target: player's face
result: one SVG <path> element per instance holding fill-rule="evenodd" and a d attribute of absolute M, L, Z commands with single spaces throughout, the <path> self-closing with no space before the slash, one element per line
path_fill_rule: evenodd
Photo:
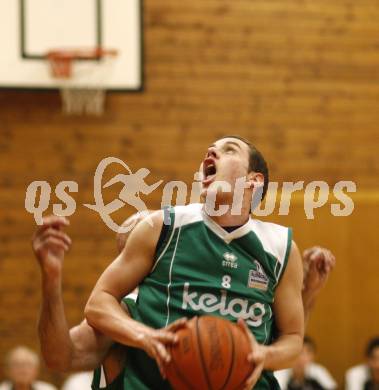
<path fill-rule="evenodd" d="M 243 177 L 247 177 L 249 172 L 249 147 L 243 141 L 233 138 L 224 138 L 209 146 L 203 164 L 203 179 L 202 184 L 205 191 L 214 181 L 223 181 L 229 183 L 233 189 L 237 179 Z"/>

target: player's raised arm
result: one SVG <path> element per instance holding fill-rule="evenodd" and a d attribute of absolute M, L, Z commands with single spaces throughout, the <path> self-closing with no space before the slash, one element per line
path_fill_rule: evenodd
<path fill-rule="evenodd" d="M 71 246 L 71 240 L 64 230 L 70 223 L 65 217 L 49 216 L 43 219 L 43 225 L 38 228 L 33 236 L 32 243 L 33 250 L 40 266 L 42 287 L 42 302 L 38 326 L 41 349 L 44 361 L 49 368 L 60 372 L 76 370 L 88 370 L 96 368 L 101 362 L 107 353 L 112 341 L 96 331 L 84 321 L 79 325 L 69 330 L 65 313 L 62 296 L 62 280 L 64 256 Z"/>
<path fill-rule="evenodd" d="M 156 360 L 163 374 L 163 365 L 171 359 L 166 349 L 165 344 L 176 342 L 176 336 L 170 331 L 181 325 L 185 321 L 180 321 L 163 330 L 156 330 L 134 320 L 127 315 L 120 305 L 121 299 L 135 289 L 150 272 L 153 266 L 155 250 L 163 224 L 163 212 L 158 211 L 137 225 L 131 234 L 122 252 L 105 271 L 98 281 L 90 297 L 85 309 L 85 315 L 89 324 L 115 341 L 125 345 L 136 347 L 142 349 Z M 152 227 L 148 221 L 152 221 Z"/>
<path fill-rule="evenodd" d="M 325 285 L 331 272 L 335 266 L 336 262 L 334 254 L 328 249 L 319 246 L 315 246 L 304 250 L 303 255 L 304 279 L 302 295 L 304 308 L 305 322 L 307 324 L 311 312 L 315 304 L 318 295 Z"/>

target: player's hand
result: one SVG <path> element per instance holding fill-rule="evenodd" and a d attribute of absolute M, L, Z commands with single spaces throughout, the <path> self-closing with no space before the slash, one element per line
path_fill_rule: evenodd
<path fill-rule="evenodd" d="M 325 284 L 331 271 L 335 265 L 335 257 L 332 252 L 327 249 L 316 246 L 303 251 L 304 277 L 303 296 L 312 297 L 318 293 Z"/>
<path fill-rule="evenodd" d="M 149 356 L 156 360 L 161 374 L 163 378 L 166 378 L 165 366 L 171 361 L 171 356 L 166 346 L 173 345 L 178 342 L 178 336 L 174 333 L 185 326 L 186 326 L 187 320 L 186 318 L 182 318 L 177 320 L 165 328 L 159 329 L 154 329 L 150 328 L 145 332 L 140 335 L 138 340 L 139 348 L 143 349 Z"/>
<path fill-rule="evenodd" d="M 62 230 L 69 225 L 69 221 L 65 218 L 52 215 L 43 219 L 43 223 L 36 231 L 32 239 L 32 247 L 44 274 L 50 277 L 59 276 L 61 273 L 64 254 L 71 248 L 71 239 Z"/>
<path fill-rule="evenodd" d="M 247 326 L 244 320 L 240 319 L 238 321 L 238 325 L 243 331 L 248 338 L 250 342 L 251 348 L 251 353 L 247 357 L 248 362 L 253 366 L 252 371 L 250 375 L 247 379 L 243 388 L 243 390 L 250 390 L 254 387 L 261 375 L 263 370 L 266 357 L 266 347 L 259 344 L 256 340 L 254 336 Z"/>

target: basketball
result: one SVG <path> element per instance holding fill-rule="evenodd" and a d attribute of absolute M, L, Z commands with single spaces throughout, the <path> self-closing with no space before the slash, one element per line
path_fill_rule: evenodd
<path fill-rule="evenodd" d="M 250 352 L 250 343 L 243 331 L 235 324 L 222 318 L 211 316 L 193 317 L 186 327 L 178 331 L 179 342 L 171 348 L 172 359 L 167 370 L 167 377 L 175 390 L 199 389 L 209 389 L 213 390 L 230 389 L 236 390 L 242 388 L 252 369 L 246 358 Z"/>

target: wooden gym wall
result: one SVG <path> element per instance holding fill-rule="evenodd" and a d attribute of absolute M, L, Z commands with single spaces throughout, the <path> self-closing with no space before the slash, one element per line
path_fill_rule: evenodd
<path fill-rule="evenodd" d="M 190 183 L 208 144 L 223 134 L 239 134 L 252 140 L 264 153 L 270 163 L 272 179 L 278 181 L 325 180 L 332 186 L 339 180 L 355 180 L 359 190 L 352 217 L 332 217 L 328 205 L 317 211 L 315 221 L 305 219 L 301 197 L 294 202 L 289 217 L 272 216 L 272 220 L 293 225 L 296 240 L 301 248 L 316 244 L 326 245 L 337 254 L 338 265 L 318 303 L 309 326 L 309 333 L 316 338 L 319 349 L 318 357 L 342 383 L 344 370 L 361 360 L 364 343 L 372 335 L 378 332 L 378 230 L 376 218 L 379 209 L 377 176 L 379 169 L 378 145 L 379 51 L 379 4 L 373 0 L 350 1 L 270 0 L 195 0 L 188 2 L 173 0 L 145 0 L 145 92 L 140 94 L 114 94 L 109 96 L 106 115 L 101 118 L 68 118 L 61 115 L 58 94 L 9 91 L 0 91 L 1 214 L 0 222 L 0 358 L 14 345 L 25 344 L 37 349 L 36 323 L 39 304 L 39 271 L 30 249 L 30 239 L 35 226 L 32 216 L 24 210 L 25 189 L 33 180 L 48 180 L 53 187 L 63 180 L 76 180 L 80 191 L 74 195 L 78 207 L 69 230 L 75 244 L 65 263 L 64 294 L 69 321 L 72 326 L 81 320 L 86 299 L 98 276 L 116 253 L 114 235 L 104 225 L 98 215 L 81 205 L 93 202 L 92 187 L 96 166 L 105 156 L 115 156 L 124 160 L 133 170 L 146 166 L 152 172 L 149 181 L 181 179 Z M 152 209 L 160 206 L 160 191 L 144 199 Z M 43 369 L 43 377 L 59 383 L 62 378 Z M 123 217 L 130 215 L 133 210 L 124 208 Z M 111 193 L 116 197 L 121 188 L 116 186 Z"/>

